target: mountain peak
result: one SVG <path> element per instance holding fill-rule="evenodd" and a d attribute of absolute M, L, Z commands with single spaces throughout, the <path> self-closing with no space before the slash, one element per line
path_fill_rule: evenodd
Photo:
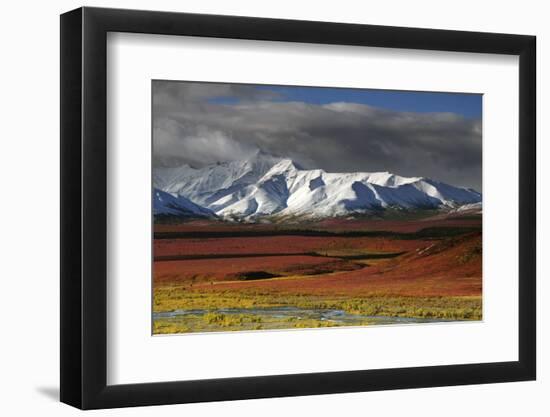
<path fill-rule="evenodd" d="M 283 158 L 268 153 L 259 149 L 244 159 L 238 160 L 233 161 L 232 164 L 240 165 L 244 166 L 259 167 L 267 167 L 267 169 L 279 162 Z"/>
<path fill-rule="evenodd" d="M 192 212 L 198 209 L 190 204 L 202 207 L 221 217 L 240 218 L 244 220 L 254 220 L 264 216 L 303 216 L 317 218 L 340 216 L 382 210 L 387 208 L 416 209 L 456 208 L 466 204 L 481 203 L 481 194 L 461 187 L 457 187 L 423 177 L 402 177 L 390 172 L 361 172 L 329 173 L 321 169 L 303 169 L 291 159 L 275 156 L 258 149 L 246 158 L 217 165 L 206 166 L 197 170 L 191 169 L 178 170 L 177 175 L 168 170 L 160 169 L 154 171 L 154 183 L 157 188 L 170 193 L 175 197 L 181 196 L 187 200 L 170 201 L 169 209 L 173 209 L 176 204 L 181 212 L 181 206 Z M 159 205 L 166 207 L 166 202 L 171 197 L 158 194 Z"/>
<path fill-rule="evenodd" d="M 277 171 L 286 172 L 292 170 L 297 170 L 299 169 L 294 162 L 290 159 L 282 159 L 274 165 L 273 166 L 270 171 Z"/>

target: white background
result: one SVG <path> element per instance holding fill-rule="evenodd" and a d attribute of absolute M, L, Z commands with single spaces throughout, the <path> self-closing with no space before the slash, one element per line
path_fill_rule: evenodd
<path fill-rule="evenodd" d="M 72 415 L 78 412 L 58 402 L 58 288 L 59 257 L 58 244 L 59 176 L 58 165 L 59 87 L 58 14 L 82 4 L 73 1 L 29 2 L 4 4 L 2 26 L 2 79 L 1 99 L 3 128 L 0 174 L 3 190 L 0 221 L 2 236 L 2 316 L 4 325 L 0 358 L 2 400 L 0 408 L 6 415 Z M 540 161 L 550 158 L 549 146 L 540 139 L 548 133 L 548 122 L 542 119 L 549 91 L 548 82 L 540 77 L 548 69 L 550 30 L 545 19 L 544 2 L 464 1 L 456 3 L 436 1 L 348 2 L 244 1 L 135 1 L 89 1 L 87 5 L 228 14 L 410 26 L 536 34 L 538 38 L 538 69 L 539 171 L 539 259 L 550 250 L 549 221 L 541 213 L 550 209 L 549 193 L 542 188 L 550 178 L 550 168 L 541 167 Z M 94 412 L 100 415 L 216 415 L 229 416 L 299 414 L 331 415 L 349 413 L 420 416 L 511 415 L 547 416 L 550 408 L 546 394 L 550 389 L 550 368 L 548 359 L 550 328 L 546 322 L 550 316 L 550 306 L 541 302 L 550 298 L 549 266 L 539 264 L 539 380 L 535 382 L 351 394 L 161 407 Z"/>
<path fill-rule="evenodd" d="M 509 271 L 517 271 L 518 253 L 517 239 L 518 117 L 518 58 L 511 56 L 394 50 L 375 48 L 331 46 L 236 40 L 215 40 L 129 34 L 111 34 L 108 39 L 108 295 L 108 384 L 116 384 L 332 371 L 508 361 L 517 361 L 517 276 Z M 149 324 L 151 279 L 151 240 L 149 219 L 151 208 L 150 197 L 151 171 L 146 169 L 151 161 L 151 79 L 223 81 L 300 85 L 370 87 L 432 91 L 483 92 L 483 155 L 484 223 L 483 322 L 339 329 L 319 329 L 307 331 L 227 332 L 220 334 L 151 337 Z M 502 223 L 507 223 L 507 236 L 502 238 Z M 202 361 L 191 358 L 208 358 L 208 367 Z M 502 172 L 507 172 L 507 181 L 502 181 Z M 333 354 L 344 349 L 346 354 Z"/>

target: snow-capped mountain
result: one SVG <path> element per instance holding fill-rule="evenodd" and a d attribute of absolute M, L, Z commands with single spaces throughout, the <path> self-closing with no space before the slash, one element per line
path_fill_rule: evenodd
<path fill-rule="evenodd" d="M 155 168 L 153 181 L 155 188 L 165 192 L 159 196 L 166 200 L 165 194 L 178 200 L 183 198 L 188 209 L 189 204 L 206 209 L 220 217 L 247 220 L 253 220 L 268 216 L 294 216 L 318 218 L 375 212 L 389 208 L 413 209 L 438 208 L 455 209 L 468 204 L 481 204 L 481 194 L 471 189 L 457 187 L 422 177 L 403 177 L 387 172 L 328 173 L 320 169 L 306 170 L 299 167 L 290 159 L 278 158 L 259 151 L 251 157 L 243 160 L 215 164 L 198 169 L 186 165 L 175 168 Z"/>
<path fill-rule="evenodd" d="M 215 215 L 212 211 L 196 204 L 182 196 L 175 196 L 155 188 L 153 191 L 153 215 L 158 216 L 194 217 L 214 217 Z"/>
<path fill-rule="evenodd" d="M 211 203 L 216 200 L 218 195 L 225 190 L 237 190 L 245 186 L 255 183 L 261 179 L 265 173 L 271 169 L 280 159 L 262 152 L 258 152 L 249 158 L 243 160 L 219 163 L 198 169 L 194 169 L 188 165 L 172 168 L 155 168 L 153 174 L 153 181 L 154 187 L 174 195 L 185 196 L 197 204 L 208 208 Z"/>

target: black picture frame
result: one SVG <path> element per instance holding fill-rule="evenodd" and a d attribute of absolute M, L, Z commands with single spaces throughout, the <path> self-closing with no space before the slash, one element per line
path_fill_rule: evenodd
<path fill-rule="evenodd" d="M 61 15 L 61 370 L 61 401 L 82 409 L 89 409 L 337 393 L 532 380 L 536 378 L 536 175 L 535 113 L 536 103 L 536 38 L 531 36 L 288 20 L 83 7 Z M 108 32 L 120 32 L 276 41 L 500 54 L 519 55 L 519 361 L 505 362 L 265 376 L 107 386 L 107 314 L 106 309 L 107 180 L 106 42 Z"/>

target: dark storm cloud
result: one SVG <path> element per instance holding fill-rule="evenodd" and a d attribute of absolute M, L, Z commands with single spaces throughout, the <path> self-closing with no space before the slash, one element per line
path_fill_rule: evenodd
<path fill-rule="evenodd" d="M 426 176 L 456 185 L 467 186 L 481 191 L 481 120 L 468 118 L 452 113 L 421 113 L 392 111 L 355 103 L 334 103 L 323 105 L 286 101 L 273 91 L 245 85 L 168 82 L 155 81 L 153 87 L 153 122 L 154 164 L 159 165 L 185 162 L 196 167 L 216 162 L 244 158 L 259 149 L 269 153 L 291 158 L 306 168 L 321 168 L 329 172 L 370 171 L 388 171 L 407 176 Z"/>

